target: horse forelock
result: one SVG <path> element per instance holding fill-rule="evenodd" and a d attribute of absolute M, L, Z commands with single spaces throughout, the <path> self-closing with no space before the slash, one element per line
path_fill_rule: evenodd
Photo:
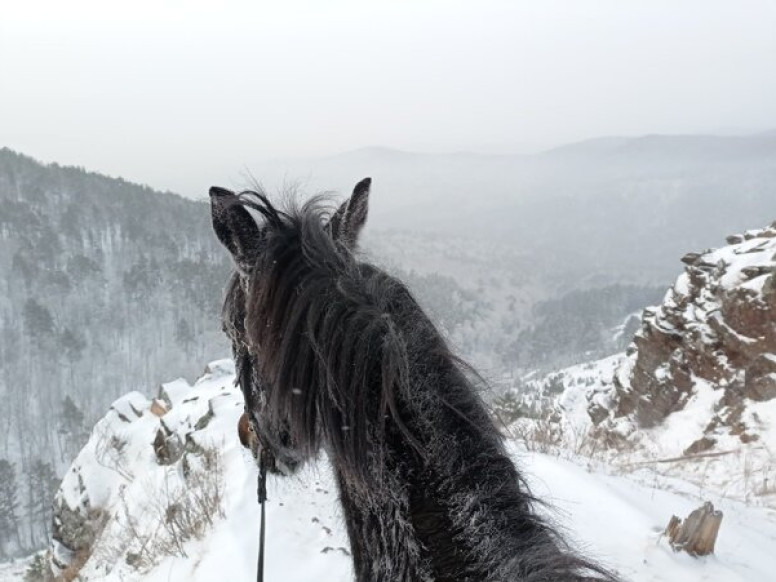
<path fill-rule="evenodd" d="M 326 224 L 331 208 L 323 197 L 277 210 L 263 197 L 246 196 L 240 201 L 261 214 L 261 251 L 251 272 L 245 276 L 237 275 L 231 280 L 223 310 L 224 326 L 237 352 L 242 350 L 241 385 L 248 401 L 245 383 L 252 383 L 248 391 L 258 388 L 263 392 L 261 420 L 268 428 L 288 431 L 292 443 L 305 456 L 313 456 L 324 443 L 339 465 L 361 482 L 368 478 L 366 472 L 379 469 L 381 447 L 375 442 L 385 437 L 387 417 L 392 425 L 412 438 L 401 420 L 397 394 L 407 383 L 406 346 L 389 307 L 399 292 L 411 297 L 402 284 L 377 268 L 360 261 L 348 247 L 336 241 Z M 246 365 L 255 368 L 245 373 Z"/>

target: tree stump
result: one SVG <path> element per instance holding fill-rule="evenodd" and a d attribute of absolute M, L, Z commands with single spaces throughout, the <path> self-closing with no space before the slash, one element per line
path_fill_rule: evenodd
<path fill-rule="evenodd" d="M 677 516 L 672 516 L 666 528 L 665 533 L 669 539 L 669 543 L 674 551 L 684 551 L 693 556 L 703 556 L 713 553 L 723 515 L 722 511 L 715 511 L 712 503 L 707 502 L 695 510 L 683 521 Z"/>

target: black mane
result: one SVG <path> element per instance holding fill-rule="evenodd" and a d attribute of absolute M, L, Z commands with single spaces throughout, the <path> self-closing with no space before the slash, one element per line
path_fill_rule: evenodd
<path fill-rule="evenodd" d="M 380 459 L 370 457 L 366 443 L 384 439 L 387 414 L 418 451 L 423 451 L 401 419 L 397 403 L 397 393 L 408 394 L 406 346 L 391 316 L 391 305 L 411 297 L 405 286 L 395 279 L 373 267 L 357 261 L 353 254 L 333 240 L 326 226 L 330 213 L 319 198 L 281 213 L 266 201 L 260 206 L 248 198 L 242 203 L 274 219 L 263 232 L 261 257 L 254 267 L 260 275 L 253 280 L 246 306 L 245 331 L 249 345 L 256 346 L 258 353 L 258 374 L 264 381 L 265 404 L 272 417 L 264 416 L 275 428 L 285 428 L 296 448 L 305 456 L 314 456 L 324 443 L 346 473 L 365 482 L 367 469 Z M 373 395 L 364 388 L 377 385 L 380 389 Z M 371 398 L 352 398 L 355 393 Z"/>
<path fill-rule="evenodd" d="M 350 205 L 332 213 L 321 199 L 277 210 L 263 194 L 245 193 L 214 209 L 214 223 L 221 239 L 246 227 L 245 216 L 219 224 L 222 217 L 250 207 L 262 219 L 249 240 L 233 241 L 231 248 L 239 269 L 229 286 L 224 307 L 224 327 L 233 342 L 239 381 L 246 397 L 246 409 L 255 419 L 261 442 L 288 468 L 326 449 L 337 477 L 358 582 L 421 580 L 556 581 L 615 580 L 607 571 L 573 553 L 555 531 L 535 513 L 535 501 L 503 447 L 501 436 L 464 368 L 403 283 L 357 256 L 353 249 L 358 229 L 348 228 L 348 216 L 358 216 Z"/>

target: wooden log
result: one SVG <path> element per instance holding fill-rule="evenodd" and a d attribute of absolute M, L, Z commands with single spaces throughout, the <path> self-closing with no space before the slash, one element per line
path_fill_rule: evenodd
<path fill-rule="evenodd" d="M 720 527 L 723 515 L 722 511 L 715 511 L 712 503 L 707 502 L 695 510 L 682 522 L 678 516 L 672 516 L 665 530 L 665 535 L 669 538 L 669 543 L 674 551 L 684 551 L 693 556 L 701 556 L 708 555 L 714 552 L 716 540 Z"/>

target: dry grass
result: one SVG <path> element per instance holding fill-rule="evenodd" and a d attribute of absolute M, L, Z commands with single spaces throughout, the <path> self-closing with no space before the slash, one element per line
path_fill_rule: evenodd
<path fill-rule="evenodd" d="M 544 419 L 520 423 L 516 423 L 510 427 L 511 434 L 517 441 L 522 442 L 526 449 L 531 452 L 536 452 L 546 454 L 557 454 L 563 439 L 562 431 L 557 424 Z"/>
<path fill-rule="evenodd" d="M 60 575 L 53 580 L 56 582 L 73 582 L 78 580 L 80 571 L 92 555 L 92 548 L 86 548 L 76 552 L 71 562 L 66 569 L 62 571 Z"/>
<path fill-rule="evenodd" d="M 112 565 L 121 559 L 135 570 L 146 572 L 155 566 L 166 556 L 187 557 L 186 542 L 202 539 L 219 518 L 223 518 L 224 467 L 220 452 L 215 448 L 204 448 L 201 454 L 188 456 L 186 460 L 185 481 L 181 482 L 176 468 L 170 468 L 161 488 L 149 486 L 144 491 L 150 495 L 141 503 L 130 504 L 124 491 L 120 492 L 121 504 L 119 522 L 96 543 L 94 552 L 98 563 Z"/>
<path fill-rule="evenodd" d="M 102 426 L 98 424 L 95 430 L 98 435 L 98 439 L 95 449 L 95 459 L 100 465 L 117 473 L 127 481 L 132 481 L 135 477 L 127 467 L 126 452 L 127 442 L 114 434 L 111 434 L 107 426 Z"/>

